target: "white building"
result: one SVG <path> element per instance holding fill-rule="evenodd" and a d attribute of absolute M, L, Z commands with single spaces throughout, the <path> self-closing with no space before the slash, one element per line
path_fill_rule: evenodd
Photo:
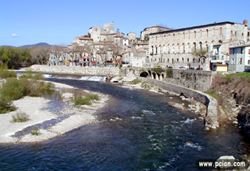
<path fill-rule="evenodd" d="M 229 67 L 229 71 L 238 72 L 250 71 L 250 44 L 246 45 L 243 45 L 234 47 L 230 47 L 230 56 Z"/>
<path fill-rule="evenodd" d="M 226 70 L 229 59 L 229 47 L 231 43 L 246 42 L 249 40 L 249 31 L 247 21 L 243 21 L 245 22 L 242 24 L 231 22 L 222 22 L 190 27 L 171 30 L 155 33 L 151 33 L 149 36 L 149 50 L 151 66 L 159 65 L 164 67 L 183 68 L 181 67 L 207 70 L 211 70 L 210 69 L 219 71 L 222 70 Z"/>

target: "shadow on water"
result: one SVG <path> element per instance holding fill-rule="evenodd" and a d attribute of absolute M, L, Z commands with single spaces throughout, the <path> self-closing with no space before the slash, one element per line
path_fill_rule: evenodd
<path fill-rule="evenodd" d="M 233 155 L 237 157 L 250 151 L 249 144 L 244 141 L 237 128 L 231 126 L 223 127 L 215 131 L 204 131 L 203 124 L 193 113 L 185 113 L 167 105 L 167 98 L 163 95 L 158 94 L 141 90 L 130 90 L 106 83 L 74 80 L 68 80 L 52 78 L 48 80 L 67 84 L 75 87 L 99 92 L 110 95 L 110 100 L 106 106 L 96 114 L 99 122 L 95 124 L 85 126 L 45 142 L 34 144 L 4 145 L 0 145 L 0 171 L 15 170 L 39 170 L 44 171 L 49 170 L 53 170 L 57 171 L 61 170 L 112 171 L 131 171 L 192 170 L 198 170 L 196 161 L 208 159 L 216 159 L 222 155 Z"/>

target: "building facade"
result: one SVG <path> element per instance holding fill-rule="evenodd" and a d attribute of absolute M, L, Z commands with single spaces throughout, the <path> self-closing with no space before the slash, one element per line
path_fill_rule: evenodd
<path fill-rule="evenodd" d="M 239 43 L 244 44 L 249 40 L 249 31 L 247 21 L 243 21 L 245 23 L 241 24 L 230 22 L 225 22 L 215 23 L 191 27 L 169 30 L 161 32 L 149 34 L 149 55 L 151 67 L 158 65 L 165 67 L 170 67 L 178 69 L 181 68 L 189 68 L 207 70 L 220 70 L 220 67 L 225 68 L 229 61 L 229 48 L 231 44 L 235 44 Z"/>
<path fill-rule="evenodd" d="M 154 26 L 146 27 L 142 32 L 141 30 L 141 35 L 140 40 L 144 41 L 148 41 L 149 39 L 149 35 L 153 33 L 158 33 L 163 31 L 167 31 L 171 29 L 170 28 L 163 26 L 156 25 Z"/>
<path fill-rule="evenodd" d="M 230 56 L 229 67 L 229 71 L 235 72 L 239 72 L 250 71 L 250 44 L 246 45 L 233 47 L 230 47 Z"/>

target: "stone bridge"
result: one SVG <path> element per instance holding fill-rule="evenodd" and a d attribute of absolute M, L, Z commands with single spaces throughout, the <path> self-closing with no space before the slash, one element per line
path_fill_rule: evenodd
<path fill-rule="evenodd" d="M 214 72 L 209 71 L 195 70 L 185 70 L 171 69 L 151 68 L 128 68 L 124 69 L 121 69 L 121 74 L 125 76 L 130 74 L 132 73 L 136 76 L 138 77 L 151 78 L 155 80 L 159 80 L 164 81 L 186 87 L 201 91 L 205 91 L 209 89 L 211 87 L 212 83 L 212 79 L 214 75 Z"/>
<path fill-rule="evenodd" d="M 182 86 L 193 89 L 201 91 L 205 91 L 209 89 L 212 83 L 213 73 L 209 71 L 189 70 L 166 69 L 158 68 L 126 68 L 112 67 L 114 66 L 108 67 L 102 67 L 94 66 L 90 67 L 88 66 L 84 67 L 78 66 L 56 66 L 38 65 L 34 65 L 29 68 L 33 71 L 54 74 L 73 74 L 77 75 L 96 76 L 107 76 L 110 78 L 117 76 L 124 77 L 129 77 L 132 75 L 136 77 L 151 78 L 155 80 L 159 80 L 164 81 Z"/>
<path fill-rule="evenodd" d="M 85 66 L 86 67 L 78 66 L 57 66 L 39 65 L 34 65 L 27 69 L 29 69 L 35 72 L 39 72 L 51 74 L 67 74 L 87 76 L 111 76 L 109 77 L 119 76 L 121 75 L 119 67 L 109 67 Z"/>

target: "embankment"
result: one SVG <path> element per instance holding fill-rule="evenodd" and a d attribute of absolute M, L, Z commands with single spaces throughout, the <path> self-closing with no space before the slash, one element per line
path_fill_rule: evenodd
<path fill-rule="evenodd" d="M 177 94 L 187 96 L 185 97 L 191 98 L 204 104 L 207 108 L 205 120 L 205 125 L 207 129 L 211 129 L 210 128 L 214 129 L 218 127 L 219 127 L 218 119 L 217 104 L 217 100 L 212 97 L 202 92 L 188 88 L 173 84 L 168 83 L 164 81 L 161 81 L 148 78 L 144 78 L 143 80 L 166 91 L 173 92 Z"/>

